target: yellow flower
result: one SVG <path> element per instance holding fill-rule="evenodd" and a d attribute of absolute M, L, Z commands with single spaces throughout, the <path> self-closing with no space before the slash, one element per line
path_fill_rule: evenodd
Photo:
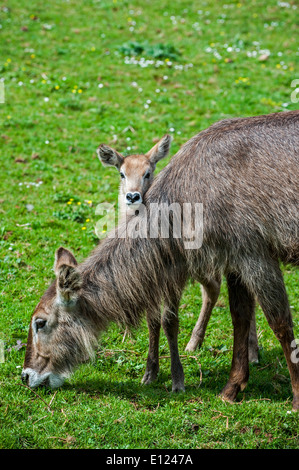
<path fill-rule="evenodd" d="M 73 88 L 76 89 L 79 87 L 75 85 Z"/>
<path fill-rule="evenodd" d="M 6 62 L 10 63 L 11 61 L 11 59 L 9 57 Z"/>
<path fill-rule="evenodd" d="M 73 88 L 72 93 L 76 93 L 76 90 L 74 89 Z"/>
<path fill-rule="evenodd" d="M 85 225 L 83 228 L 82 226 L 82 230 L 86 230 L 86 229 Z"/>
<path fill-rule="evenodd" d="M 60 88 L 59 85 L 56 85 L 55 88 L 57 90 Z"/>
<path fill-rule="evenodd" d="M 33 60 L 35 58 L 35 54 L 31 54 L 30 58 L 31 57 Z"/>
<path fill-rule="evenodd" d="M 79 88 L 78 93 L 82 93 L 82 89 L 80 89 Z"/>
<path fill-rule="evenodd" d="M 90 200 L 86 202 L 89 204 L 92 204 L 92 201 Z"/>
<path fill-rule="evenodd" d="M 71 200 L 67 202 L 68 205 L 72 204 L 72 201 Z"/>
<path fill-rule="evenodd" d="M 108 231 L 106 230 L 102 230 L 102 233 L 106 233 Z"/>
<path fill-rule="evenodd" d="M 77 205 L 81 205 L 81 202 L 77 202 Z"/>
<path fill-rule="evenodd" d="M 90 47 L 92 48 L 89 50 L 94 51 L 97 49 L 95 47 Z"/>
<path fill-rule="evenodd" d="M 281 68 L 281 64 L 276 64 L 276 68 L 279 69 Z"/>
<path fill-rule="evenodd" d="M 89 222 L 90 220 L 91 219 L 86 219 L 86 222 Z"/>
<path fill-rule="evenodd" d="M 46 80 L 43 79 L 42 82 L 44 85 L 46 82 Z"/>
<path fill-rule="evenodd" d="M 9 115 L 7 115 L 7 119 L 11 119 L 11 116 Z"/>
<path fill-rule="evenodd" d="M 74 201 L 74 199 L 72 198 L 70 198 L 70 201 Z"/>

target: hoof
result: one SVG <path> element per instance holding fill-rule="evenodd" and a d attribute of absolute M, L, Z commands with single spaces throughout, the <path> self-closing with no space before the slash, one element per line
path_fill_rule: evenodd
<path fill-rule="evenodd" d="M 250 352 L 249 350 L 249 362 L 254 364 L 258 364 L 259 363 L 259 359 L 258 352 Z"/>
<path fill-rule="evenodd" d="M 186 352 L 193 352 L 200 348 L 202 344 L 202 340 L 196 340 L 196 341 L 191 339 L 188 343 L 185 349 Z"/>
<path fill-rule="evenodd" d="M 145 372 L 145 373 L 141 381 L 142 384 L 144 385 L 148 385 L 155 381 L 157 378 L 158 372 L 154 372 L 150 371 L 149 372 Z"/>
<path fill-rule="evenodd" d="M 228 382 L 221 392 L 220 395 L 221 400 L 227 402 L 232 403 L 235 401 L 238 394 L 241 389 L 241 387 L 240 386 L 236 384 L 232 384 Z M 244 390 L 245 386 L 245 384 L 243 388 Z"/>
<path fill-rule="evenodd" d="M 185 349 L 186 352 L 194 352 L 196 350 L 196 346 L 191 345 L 188 343 Z"/>
<path fill-rule="evenodd" d="M 178 393 L 185 392 L 185 388 L 184 385 L 177 385 L 172 387 L 172 392 L 174 393 Z"/>
<path fill-rule="evenodd" d="M 294 397 L 292 405 L 292 411 L 294 412 L 298 412 L 299 410 L 299 398 L 295 397 Z"/>

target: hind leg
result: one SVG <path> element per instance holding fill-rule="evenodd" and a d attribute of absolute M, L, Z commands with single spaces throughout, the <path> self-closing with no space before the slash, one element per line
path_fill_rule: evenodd
<path fill-rule="evenodd" d="M 294 350 L 295 342 L 292 319 L 283 278 L 278 262 L 271 261 L 267 267 L 266 275 L 257 283 L 256 291 L 258 300 L 262 308 L 270 326 L 281 345 L 285 356 L 289 371 L 291 380 L 293 395 L 293 411 L 299 411 L 299 362 L 296 357 L 294 359 Z"/>
<path fill-rule="evenodd" d="M 202 281 L 202 297 L 203 301 L 200 314 L 189 341 L 186 347 L 185 351 L 194 351 L 202 345 L 204 339 L 207 326 L 213 309 L 218 299 L 221 285 L 221 278 L 220 276 L 211 281 L 207 282 Z M 256 327 L 255 315 L 253 314 L 250 326 L 249 339 L 249 362 L 255 363 L 259 363 L 258 354 L 259 348 Z"/>
<path fill-rule="evenodd" d="M 227 401 L 231 402 L 235 400 L 239 391 L 243 390 L 247 384 L 249 375 L 248 351 L 250 326 L 251 320 L 254 314 L 254 310 L 255 304 L 253 296 L 242 282 L 239 276 L 232 274 L 228 274 L 227 280 L 230 308 L 234 331 L 233 357 L 229 379 L 221 394 L 222 398 Z"/>
<path fill-rule="evenodd" d="M 201 311 L 198 319 L 196 324 L 194 328 L 190 339 L 186 347 L 185 351 L 194 351 L 201 346 L 204 339 L 207 326 L 213 309 L 217 301 L 220 292 L 221 278 L 207 282 L 202 283 L 202 299 L 203 299 Z"/>

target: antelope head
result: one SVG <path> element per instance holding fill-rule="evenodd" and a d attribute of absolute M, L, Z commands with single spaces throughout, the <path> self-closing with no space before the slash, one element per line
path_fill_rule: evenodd
<path fill-rule="evenodd" d="M 82 293 L 82 276 L 77 267 L 77 261 L 71 252 L 61 247 L 56 252 L 54 268 L 56 279 L 45 292 L 33 313 L 30 324 L 23 370 L 21 375 L 22 381 L 33 388 L 43 384 L 55 388 L 62 385 L 66 377 L 68 377 L 76 366 L 88 360 L 92 355 L 97 343 L 97 329 L 91 325 L 91 318 L 88 314 Z"/>
<path fill-rule="evenodd" d="M 127 208 L 138 209 L 138 207 L 143 201 L 144 195 L 152 183 L 157 162 L 164 158 L 168 155 L 172 138 L 170 135 L 165 135 L 154 147 L 145 154 L 139 154 L 129 155 L 125 157 L 113 149 L 102 143 L 97 150 L 98 157 L 104 166 L 113 166 L 117 168 L 120 174 L 121 179 L 120 190 L 120 201 L 122 206 Z"/>

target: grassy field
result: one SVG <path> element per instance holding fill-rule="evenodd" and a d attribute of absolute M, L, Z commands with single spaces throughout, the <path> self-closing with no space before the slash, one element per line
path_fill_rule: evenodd
<path fill-rule="evenodd" d="M 102 141 L 126 154 L 149 151 L 156 139 L 168 132 L 174 136 L 171 154 L 175 153 L 186 140 L 215 121 L 232 116 L 246 116 L 295 109 L 299 106 L 291 101 L 292 81 L 298 77 L 298 9 L 293 1 L 214 1 L 122 0 L 53 1 L 47 5 L 43 1 L 3 0 L 0 7 L 0 87 L 4 83 L 5 101 L 0 103 L 1 147 L 0 198 L 0 299 L 1 303 L 0 338 L 5 357 L 0 366 L 0 447 L 18 449 L 47 448 L 164 449 L 299 448 L 298 415 L 290 412 L 292 396 L 289 376 L 282 350 L 258 307 L 257 318 L 260 347 L 260 364 L 250 366 L 249 384 L 233 406 L 222 402 L 217 396 L 228 378 L 232 353 L 232 330 L 225 283 L 210 322 L 202 349 L 192 354 L 184 352 L 201 306 L 200 285 L 189 283 L 182 298 L 179 342 L 186 379 L 186 394 L 172 395 L 171 388 L 169 352 L 165 335 L 161 336 L 161 366 L 158 382 L 144 387 L 140 382 L 144 372 L 148 343 L 146 323 L 124 338 L 124 331 L 113 325 L 102 335 L 95 361 L 79 368 L 61 389 L 32 391 L 21 384 L 20 378 L 30 317 L 37 302 L 53 276 L 54 251 L 61 245 L 70 248 L 81 262 L 98 242 L 93 229 L 98 219 L 95 209 L 99 202 L 117 202 L 119 177 L 114 169 L 104 169 L 97 159 L 95 149 Z M 284 267 L 285 280 L 294 317 L 295 333 L 298 337 L 299 273 L 294 268 Z"/>

